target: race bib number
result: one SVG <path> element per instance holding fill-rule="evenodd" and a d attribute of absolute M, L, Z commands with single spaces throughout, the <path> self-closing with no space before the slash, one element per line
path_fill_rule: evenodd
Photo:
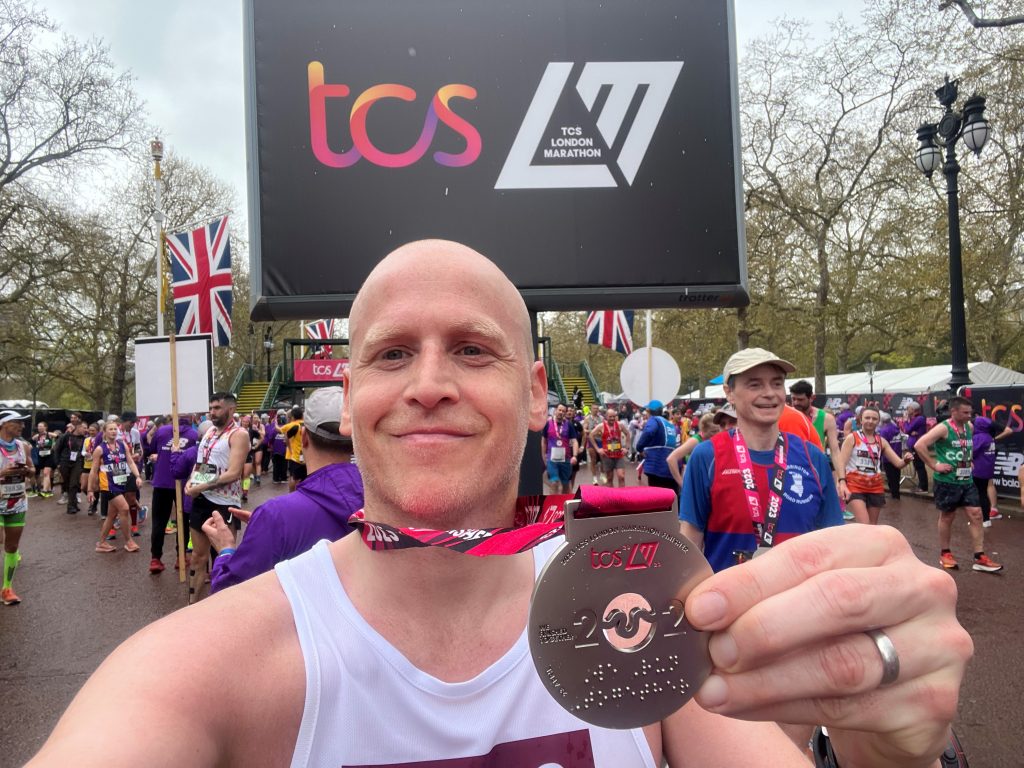
<path fill-rule="evenodd" d="M 118 474 L 113 476 L 113 482 L 115 485 L 122 486 L 126 485 L 128 478 L 128 474 Z"/>
<path fill-rule="evenodd" d="M 45 457 L 50 455 L 51 454 L 51 450 L 47 449 L 39 449 L 38 453 L 40 457 Z"/>
<path fill-rule="evenodd" d="M 5 482 L 0 485 L 0 496 L 6 499 L 20 497 L 24 495 L 26 491 L 26 484 L 24 480 L 14 482 Z"/>
<path fill-rule="evenodd" d="M 70 461 L 74 462 L 75 461 L 76 461 L 79 455 L 80 454 L 76 451 L 71 451 L 70 454 Z"/>
<path fill-rule="evenodd" d="M 551 462 L 564 462 L 566 455 L 566 450 L 564 446 L 554 446 L 551 450 Z"/>
<path fill-rule="evenodd" d="M 215 466 L 206 464 L 197 464 L 192 474 L 190 481 L 192 485 L 197 485 L 211 483 L 215 482 L 218 474 Z"/>
<path fill-rule="evenodd" d="M 972 477 L 972 467 L 957 467 L 955 475 L 957 479 L 968 479 Z"/>
<path fill-rule="evenodd" d="M 622 450 L 621 442 L 617 441 L 613 441 L 609 440 L 606 450 L 610 452 L 618 452 Z"/>

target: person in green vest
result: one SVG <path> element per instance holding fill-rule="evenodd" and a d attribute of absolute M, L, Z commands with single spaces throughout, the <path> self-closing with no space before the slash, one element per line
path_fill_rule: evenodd
<path fill-rule="evenodd" d="M 991 560 L 984 552 L 984 539 L 983 519 L 978 491 L 973 481 L 973 427 L 971 423 L 973 411 L 972 403 L 965 398 L 957 396 L 949 399 L 949 418 L 936 425 L 914 444 L 914 449 L 925 464 L 933 470 L 935 504 L 939 511 L 938 528 L 940 548 L 940 565 L 946 569 L 957 569 L 959 565 L 950 548 L 952 523 L 957 509 L 963 507 L 971 524 L 969 530 L 972 540 L 974 555 L 973 570 L 981 572 L 999 572 L 1004 566 Z M 931 451 L 934 446 L 934 457 Z"/>

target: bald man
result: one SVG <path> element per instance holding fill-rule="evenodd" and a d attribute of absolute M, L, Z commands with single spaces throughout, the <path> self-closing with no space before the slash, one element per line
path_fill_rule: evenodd
<path fill-rule="evenodd" d="M 730 766 L 762 764 L 806 766 L 805 758 L 772 722 L 746 722 L 738 718 L 827 724 L 841 766 L 924 766 L 933 764 L 945 743 L 971 641 L 955 619 L 955 591 L 948 576 L 919 562 L 900 535 L 886 528 L 808 534 L 774 549 L 767 556 L 710 578 L 689 595 L 685 609 L 692 624 L 710 633 L 715 672 L 692 702 L 663 722 L 628 732 L 589 726 L 562 709 L 545 691 L 529 658 L 524 630 L 536 575 L 559 538 L 517 555 L 475 557 L 436 547 L 373 549 L 367 544 L 389 529 L 368 526 L 364 534 L 318 544 L 312 551 L 145 628 L 116 650 L 84 686 L 32 764 L 335 766 L 391 765 L 640 766 Z M 350 316 L 351 352 L 340 431 L 353 437 L 365 486 L 365 519 L 394 528 L 477 529 L 511 525 L 526 434 L 546 424 L 546 373 L 533 356 L 528 313 L 517 291 L 494 264 L 463 245 L 429 240 L 404 246 L 385 258 L 367 278 Z M 884 626 L 903 662 L 899 680 L 883 690 L 880 654 L 864 630 Z M 205 676 L 196 680 L 180 652 L 182 637 L 208 662 Z M 132 713 L 132 725 L 111 749 L 109 723 L 113 708 Z"/>

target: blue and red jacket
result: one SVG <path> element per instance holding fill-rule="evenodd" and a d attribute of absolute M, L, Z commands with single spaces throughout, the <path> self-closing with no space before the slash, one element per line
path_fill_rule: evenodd
<path fill-rule="evenodd" d="M 719 433 L 696 447 L 689 457 L 680 498 L 680 518 L 704 531 L 704 553 L 716 572 L 736 564 L 735 551 L 755 551 L 758 544 L 748 506 L 730 431 Z M 807 532 L 843 523 L 839 501 L 826 457 L 817 447 L 809 444 L 796 435 L 786 433 L 787 447 L 786 461 L 787 465 L 781 508 L 775 535 L 775 544 Z M 774 464 L 774 451 L 750 451 L 762 511 L 767 509 Z"/>

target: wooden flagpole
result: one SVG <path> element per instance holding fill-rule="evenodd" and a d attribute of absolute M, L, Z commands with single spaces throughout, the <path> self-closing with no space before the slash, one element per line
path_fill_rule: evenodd
<path fill-rule="evenodd" d="M 172 319 L 169 328 L 169 350 L 171 390 L 172 448 L 180 449 L 180 432 L 177 390 L 176 335 L 176 320 Z M 184 520 L 183 509 L 183 494 L 182 483 L 181 479 L 175 479 L 175 512 L 177 528 L 177 549 L 179 582 L 184 583 L 186 579 L 185 552 L 186 548 L 185 539 L 186 524 Z M 164 233 L 161 229 L 160 238 L 161 261 L 166 258 Z"/>
<path fill-rule="evenodd" d="M 161 185 L 162 177 L 160 162 L 163 155 L 163 144 L 156 138 L 151 144 L 151 155 L 155 164 L 154 174 L 156 207 L 155 218 L 159 227 L 157 252 L 158 306 L 157 321 L 158 335 L 162 337 L 168 287 L 164 219 L 161 203 L 162 193 Z M 178 449 L 180 445 L 180 436 L 177 389 L 176 342 L 176 321 L 173 317 L 168 332 L 171 394 L 172 449 Z M 183 517 L 183 497 L 181 480 L 175 479 L 175 509 L 177 529 L 179 583 L 184 583 L 186 578 L 185 557 L 185 525 Z"/>

